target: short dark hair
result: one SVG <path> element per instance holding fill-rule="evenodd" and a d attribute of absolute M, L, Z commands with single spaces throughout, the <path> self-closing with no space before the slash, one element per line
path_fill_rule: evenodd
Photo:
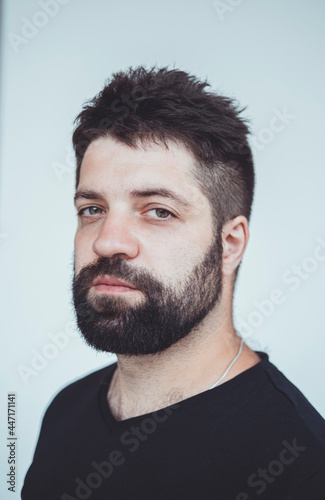
<path fill-rule="evenodd" d="M 76 181 L 76 189 L 79 183 L 81 163 L 86 150 L 90 143 L 98 137 L 110 136 L 132 147 L 137 147 L 138 142 L 157 141 L 165 143 L 169 140 L 175 140 L 183 144 L 194 156 L 196 168 L 193 174 L 201 189 L 210 201 L 214 218 L 219 229 L 226 221 L 243 214 L 249 221 L 254 191 L 254 169 L 252 155 L 247 139 L 249 132 L 247 121 L 240 116 L 244 109 L 239 109 L 234 100 L 206 90 L 210 85 L 205 81 L 200 81 L 194 76 L 180 70 L 154 67 L 148 70 L 141 66 L 134 69 L 130 68 L 124 72 L 114 73 L 101 92 L 85 104 L 82 110 L 75 120 L 76 126 L 73 136 L 73 144 L 77 160 Z"/>

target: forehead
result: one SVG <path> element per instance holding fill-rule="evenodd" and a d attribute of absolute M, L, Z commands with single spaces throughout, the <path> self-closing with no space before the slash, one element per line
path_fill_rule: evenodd
<path fill-rule="evenodd" d="M 192 173 L 195 167 L 195 161 L 193 156 L 182 144 L 172 141 L 167 141 L 166 144 L 150 142 L 139 144 L 134 148 L 117 141 L 111 137 L 95 139 L 87 149 L 81 165 L 80 178 L 78 189 L 97 189 L 110 194 L 119 193 L 133 189 L 150 186 L 171 189 L 183 195 L 190 204 L 198 203 L 202 206 L 207 203 L 207 199 L 196 182 Z"/>

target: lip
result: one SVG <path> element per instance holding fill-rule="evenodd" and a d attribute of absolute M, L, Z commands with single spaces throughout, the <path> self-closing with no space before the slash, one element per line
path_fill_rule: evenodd
<path fill-rule="evenodd" d="M 93 286 L 106 285 L 104 286 L 115 287 L 122 287 L 131 289 L 135 290 L 137 289 L 133 286 L 114 277 L 105 276 L 101 276 L 97 278 L 93 281 Z"/>

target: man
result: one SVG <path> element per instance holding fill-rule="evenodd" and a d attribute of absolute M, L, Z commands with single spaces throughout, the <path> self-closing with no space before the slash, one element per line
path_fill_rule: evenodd
<path fill-rule="evenodd" d="M 79 221 L 75 239 L 75 264 L 72 291 L 78 327 L 89 345 L 98 350 L 117 353 L 118 362 L 95 372 L 68 386 L 56 396 L 46 411 L 32 464 L 26 476 L 22 499 L 165 499 L 246 500 L 259 498 L 276 500 L 325 499 L 325 427 L 323 419 L 299 391 L 269 360 L 266 353 L 252 351 L 236 333 L 232 318 L 232 304 L 235 280 L 249 237 L 248 223 L 253 199 L 254 171 L 251 152 L 247 141 L 248 127 L 232 100 L 207 91 L 207 85 L 182 71 L 141 67 L 116 74 L 100 93 L 78 115 L 73 140 L 77 161 L 75 204 Z"/>

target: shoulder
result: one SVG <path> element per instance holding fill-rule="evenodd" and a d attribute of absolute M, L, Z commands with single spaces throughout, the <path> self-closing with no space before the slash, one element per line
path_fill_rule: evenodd
<path fill-rule="evenodd" d="M 286 409 L 286 415 L 290 414 L 292 420 L 296 421 L 299 425 L 307 430 L 317 437 L 325 449 L 325 420 L 312 405 L 301 391 L 270 361 L 268 355 L 264 353 L 260 367 L 263 372 L 265 386 L 274 407 L 272 413 L 280 410 L 281 408 Z"/>
<path fill-rule="evenodd" d="M 297 484 L 317 484 L 320 480 L 323 487 L 325 479 L 324 473 L 325 469 L 325 420 L 312 405 L 305 396 L 269 359 L 265 354 L 260 365 L 260 375 L 261 383 L 259 390 L 262 406 L 258 427 L 266 427 L 270 449 L 276 444 L 275 448 L 281 449 L 279 456 L 289 460 L 290 453 L 293 464 L 289 466 L 296 477 Z M 267 435 L 264 440 L 267 442 Z"/>
<path fill-rule="evenodd" d="M 325 483 L 325 421 L 302 393 L 269 359 L 268 354 L 259 352 L 260 362 L 231 380 L 215 391 L 214 407 L 218 412 L 217 403 L 225 409 L 223 420 L 219 419 L 219 426 L 215 425 L 215 437 L 220 441 L 219 431 L 221 426 L 227 439 L 223 454 L 222 470 L 226 476 L 228 470 L 238 470 L 238 491 L 248 489 L 258 495 L 265 492 L 265 499 L 306 500 L 319 500 L 324 497 Z"/>
<path fill-rule="evenodd" d="M 70 383 L 60 390 L 53 398 L 47 408 L 44 417 L 44 421 L 53 413 L 57 414 L 59 412 L 67 412 L 71 408 L 75 409 L 87 403 L 90 399 L 94 398 L 96 399 L 101 385 L 107 383 L 107 381 L 113 373 L 116 366 L 116 362 L 112 364 L 92 372 Z"/>

